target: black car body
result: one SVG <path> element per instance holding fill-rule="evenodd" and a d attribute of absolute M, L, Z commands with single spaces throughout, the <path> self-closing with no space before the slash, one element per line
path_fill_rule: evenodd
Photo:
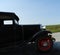
<path fill-rule="evenodd" d="M 49 40 L 51 40 L 50 42 L 52 43 L 52 36 L 50 35 L 51 33 L 50 31 L 48 31 L 41 28 L 41 25 L 40 24 L 37 24 L 35 25 L 35 24 L 32 24 L 32 25 L 20 25 L 18 24 L 19 19 L 18 16 L 15 13 L 10 13 L 10 12 L 0 12 L 0 48 L 10 47 L 10 46 L 13 46 L 13 47 L 22 44 L 22 43 L 28 43 L 28 42 L 31 42 L 32 43 L 32 42 L 35 42 L 35 44 L 37 44 L 38 45 L 39 42 L 38 41 L 40 39 L 41 40 L 45 39 L 46 38 L 49 37 Z M 50 50 L 50 48 L 52 47 L 53 43 L 49 49 L 46 50 L 42 50 L 42 51 L 47 51 L 47 50 Z M 11 22 L 9 23 L 9 22 Z M 36 47 L 38 47 L 36 46 Z M 50 33 L 50 34 L 49 33 Z M 49 35 L 48 34 L 49 34 Z M 47 47 L 46 47 L 47 48 Z M 41 49 L 40 50 L 41 50 Z"/>

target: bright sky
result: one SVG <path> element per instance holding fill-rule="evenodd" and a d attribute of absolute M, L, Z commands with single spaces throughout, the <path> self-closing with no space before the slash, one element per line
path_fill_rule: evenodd
<path fill-rule="evenodd" d="M 51 25 L 56 24 L 60 24 L 60 0 L 0 0 L 0 11 L 11 12 L 15 12 L 18 16 L 20 19 L 19 23 L 24 24 L 41 24 L 46 25 L 53 24 Z"/>

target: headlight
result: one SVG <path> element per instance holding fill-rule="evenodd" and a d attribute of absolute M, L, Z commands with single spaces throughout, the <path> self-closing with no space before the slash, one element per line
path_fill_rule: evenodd
<path fill-rule="evenodd" d="M 46 26 L 44 26 L 40 25 L 40 29 L 46 29 Z"/>
<path fill-rule="evenodd" d="M 44 29 L 46 29 L 46 26 L 41 27 Z"/>

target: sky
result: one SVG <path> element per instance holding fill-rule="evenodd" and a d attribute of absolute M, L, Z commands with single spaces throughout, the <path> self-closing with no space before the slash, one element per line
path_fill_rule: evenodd
<path fill-rule="evenodd" d="M 47 25 L 51 25 L 60 24 L 60 0 L 0 0 L 0 11 L 3 12 L 13 12 L 18 16 L 20 20 L 19 19 L 19 24 L 38 24 Z"/>

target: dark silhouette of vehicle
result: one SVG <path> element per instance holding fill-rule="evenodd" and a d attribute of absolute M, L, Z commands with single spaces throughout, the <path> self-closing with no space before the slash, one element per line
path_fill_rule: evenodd
<path fill-rule="evenodd" d="M 21 25 L 19 24 L 19 20 L 18 16 L 14 13 L 8 12 L 0 12 L 0 48 L 11 47 L 21 46 L 19 47 L 25 46 L 31 44 L 35 44 L 35 46 L 36 50 L 43 51 L 43 52 L 51 50 L 53 46 L 53 41 L 54 43 L 53 39 L 54 39 L 51 34 L 53 33 L 49 31 L 48 32 L 45 28 L 44 30 L 40 24 L 36 24 L 32 25 L 34 24 L 30 25 Z"/>

